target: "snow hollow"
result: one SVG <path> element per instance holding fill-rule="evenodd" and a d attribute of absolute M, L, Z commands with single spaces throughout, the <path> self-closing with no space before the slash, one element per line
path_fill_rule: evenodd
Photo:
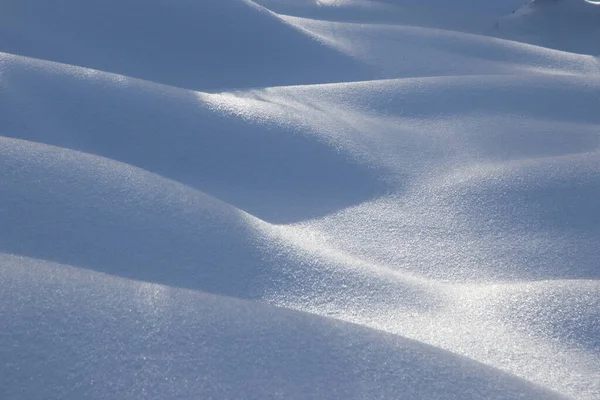
<path fill-rule="evenodd" d="M 600 399 L 600 4 L 583 0 L 462 0 L 451 2 L 439 0 L 6 0 L 0 3 L 0 390 L 0 399 L 197 399 L 201 398 L 300 399 Z"/>

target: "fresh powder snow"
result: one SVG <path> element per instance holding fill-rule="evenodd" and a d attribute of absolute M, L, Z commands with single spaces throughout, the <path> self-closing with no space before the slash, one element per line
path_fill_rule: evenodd
<path fill-rule="evenodd" d="M 4 0 L 0 4 L 0 400 L 43 399 L 600 399 L 600 3 L 584 0 L 99 0 Z"/>

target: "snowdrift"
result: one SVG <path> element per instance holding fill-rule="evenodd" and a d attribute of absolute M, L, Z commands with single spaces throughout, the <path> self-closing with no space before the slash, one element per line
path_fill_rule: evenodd
<path fill-rule="evenodd" d="M 523 38 L 528 41 L 543 46 L 549 46 L 568 51 L 592 55 L 596 57 L 600 55 L 600 45 L 597 39 L 600 34 L 600 5 L 597 1 L 581 0 L 535 0 L 518 8 L 511 13 L 499 19 L 498 24 L 499 34 L 508 38 Z"/>
<path fill-rule="evenodd" d="M 298 126 L 232 113 L 209 101 L 206 95 L 97 71 L 1 54 L 5 89 L 0 96 L 5 136 L 48 144 L 94 154 L 139 167 L 212 194 L 262 217 L 275 221 L 286 221 L 304 219 L 333 211 L 341 206 L 359 203 L 373 197 L 385 189 L 375 173 Z M 48 115 L 56 123 L 40 126 L 38 115 Z"/>
<path fill-rule="evenodd" d="M 600 196 L 600 65 L 594 56 L 596 5 L 583 2 L 459 1 L 307 1 L 303 0 L 217 1 L 10 1 L 0 4 L 0 318 L 1 398 L 199 398 L 222 397 L 267 398 L 598 398 L 600 394 L 600 288 L 599 284 Z M 578 29 L 551 33 L 558 16 Z"/>
<path fill-rule="evenodd" d="M 221 90 L 229 88 L 271 86 L 276 85 L 340 81 L 370 78 L 370 72 L 349 58 L 310 39 L 283 23 L 269 11 L 249 1 L 234 0 L 174 1 L 111 0 L 107 1 L 94 1 L 62 0 L 52 3 L 36 0 L 2 2 L 1 6 L 3 43 L 1 51 L 26 56 L 96 69 L 186 88 L 206 90 Z"/>
<path fill-rule="evenodd" d="M 399 393 L 410 398 L 475 399 L 486 397 L 505 399 L 529 398 L 555 399 L 559 397 L 523 381 L 469 360 L 411 340 L 328 319 L 262 305 L 140 282 L 115 278 L 62 265 L 1 254 L 0 322 L 3 326 L 1 355 L 3 360 L 0 381 L 4 398 L 31 398 L 64 399 L 124 397 L 146 399 L 211 397 L 278 398 L 376 398 L 394 397 Z"/>

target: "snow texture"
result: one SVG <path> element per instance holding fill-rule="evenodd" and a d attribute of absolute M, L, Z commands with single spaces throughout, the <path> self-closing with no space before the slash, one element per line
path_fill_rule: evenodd
<path fill-rule="evenodd" d="M 600 48 L 600 5 L 584 0 L 487 1 L 347 0 L 9 0 L 0 2 L 0 390 L 0 399 L 301 398 L 330 399 L 600 399 Z"/>

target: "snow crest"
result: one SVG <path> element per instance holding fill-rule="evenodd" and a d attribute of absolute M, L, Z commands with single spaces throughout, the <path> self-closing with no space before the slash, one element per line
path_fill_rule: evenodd
<path fill-rule="evenodd" d="M 599 6 L 583 1 L 476 1 L 356 0 L 78 1 L 11 0 L 0 3 L 0 355 L 0 399 L 220 398 L 595 399 L 600 397 L 600 212 L 600 65 L 595 34 L 600 22 Z"/>

